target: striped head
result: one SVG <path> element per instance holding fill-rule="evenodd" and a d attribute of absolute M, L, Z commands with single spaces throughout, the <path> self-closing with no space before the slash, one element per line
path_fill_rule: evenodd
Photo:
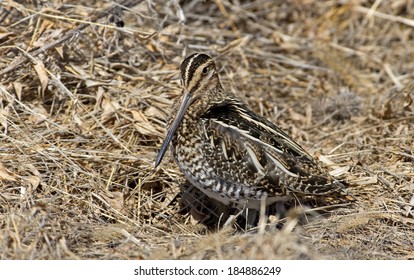
<path fill-rule="evenodd" d="M 195 53 L 186 58 L 182 63 L 180 68 L 181 70 L 182 84 L 186 93 L 193 96 L 195 99 L 198 93 L 204 93 L 210 88 L 216 87 L 219 81 L 216 69 L 215 64 L 212 58 L 205 54 L 201 53 Z"/>
<path fill-rule="evenodd" d="M 189 106 L 201 98 L 207 98 L 205 100 L 209 98 L 208 94 L 212 92 L 213 89 L 221 88 L 220 82 L 214 62 L 212 58 L 205 54 L 199 53 L 195 53 L 186 58 L 182 63 L 180 67 L 181 71 L 183 90 L 183 95 L 179 109 L 168 131 L 157 157 L 155 165 L 157 167 L 161 161 L 167 149 L 169 144 L 179 127 L 182 120 L 186 113 Z"/>

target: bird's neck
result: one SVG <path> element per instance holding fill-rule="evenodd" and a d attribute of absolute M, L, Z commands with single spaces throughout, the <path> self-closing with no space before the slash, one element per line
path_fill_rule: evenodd
<path fill-rule="evenodd" d="M 224 90 L 220 83 L 219 83 L 214 86 L 205 88 L 203 94 L 201 95 L 189 106 L 187 115 L 186 117 L 190 120 L 198 119 L 202 116 L 212 108 L 226 101 L 227 95 Z"/>

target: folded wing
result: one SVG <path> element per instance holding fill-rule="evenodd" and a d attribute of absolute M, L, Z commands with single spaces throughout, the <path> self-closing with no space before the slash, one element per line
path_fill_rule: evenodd
<path fill-rule="evenodd" d="M 306 194 L 321 195 L 332 193 L 341 193 L 344 186 L 340 182 L 334 181 L 327 171 L 321 168 L 318 164 L 306 151 L 275 125 L 251 111 L 242 103 L 236 100 L 229 100 L 226 102 L 215 106 L 202 116 L 206 137 L 208 137 L 211 148 L 208 155 L 221 170 L 234 170 L 219 175 L 229 180 L 236 180 L 240 183 L 250 185 L 266 191 L 270 194 L 283 194 L 287 191 Z"/>

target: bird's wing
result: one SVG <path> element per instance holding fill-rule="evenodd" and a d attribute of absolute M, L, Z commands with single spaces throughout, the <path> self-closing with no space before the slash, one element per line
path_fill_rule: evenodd
<path fill-rule="evenodd" d="M 244 104 L 236 100 L 230 100 L 210 108 L 202 117 L 206 124 L 206 133 L 212 145 L 219 147 L 216 151 L 216 158 L 220 157 L 219 153 L 226 155 L 222 159 L 234 163 L 236 168 L 244 169 L 243 161 L 256 178 L 263 174 L 274 188 L 284 187 L 294 192 L 320 195 L 337 191 L 342 188 L 341 184 L 334 183 L 332 177 L 324 170 L 318 164 L 305 150 L 285 133 L 271 122 L 249 110 Z"/>

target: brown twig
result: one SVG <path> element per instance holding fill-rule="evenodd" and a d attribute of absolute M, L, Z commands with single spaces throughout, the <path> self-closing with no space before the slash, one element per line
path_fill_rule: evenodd
<path fill-rule="evenodd" d="M 34 49 L 29 52 L 30 55 L 35 56 L 39 55 L 39 54 L 57 46 L 76 36 L 78 34 L 84 29 L 91 25 L 88 23 L 83 23 L 75 29 L 68 32 L 60 38 L 49 44 L 45 46 Z M 92 16 L 90 22 L 95 22 L 104 17 L 112 13 L 121 6 L 129 8 L 138 4 L 141 0 L 126 0 L 121 3 L 113 5 L 104 11 L 95 16 Z M 29 60 L 27 56 L 23 56 L 16 59 L 8 66 L 0 72 L 0 77 L 15 69 Z"/>

